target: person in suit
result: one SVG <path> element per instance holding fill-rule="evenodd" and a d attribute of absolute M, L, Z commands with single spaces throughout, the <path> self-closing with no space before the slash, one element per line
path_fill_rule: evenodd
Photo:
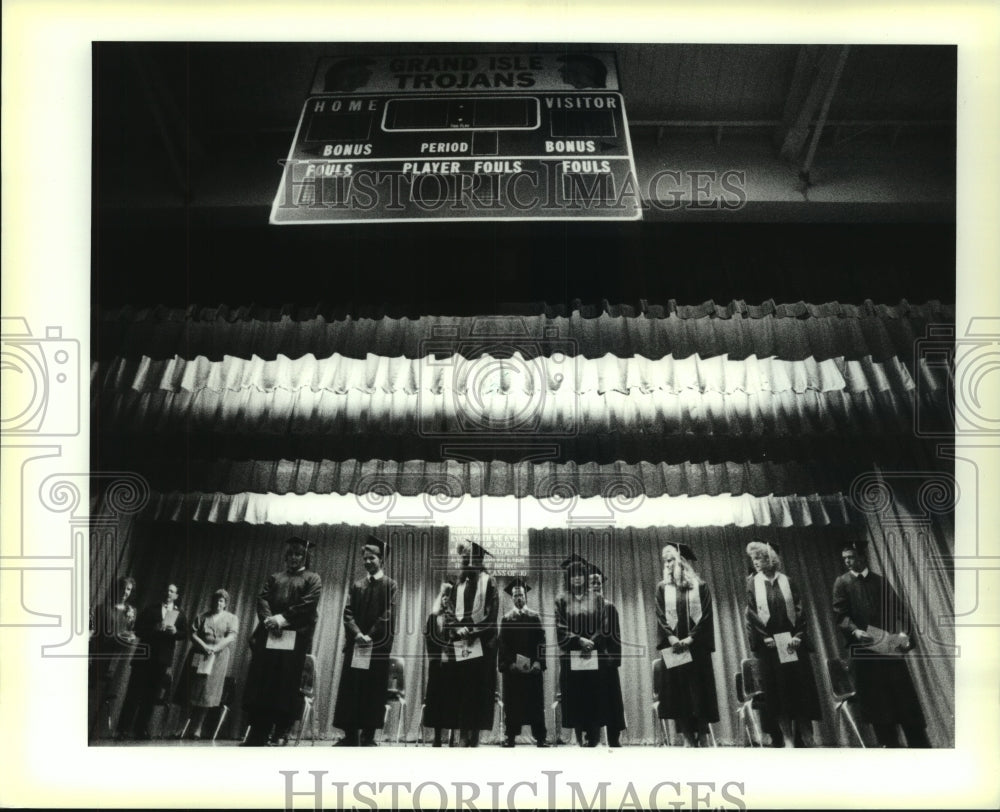
<path fill-rule="evenodd" d="M 524 724 L 529 724 L 537 747 L 548 747 L 544 713 L 543 674 L 545 667 L 545 636 L 539 614 L 527 607 L 527 593 L 531 589 L 523 577 L 515 577 L 508 582 L 504 590 L 512 599 L 514 608 L 503 616 L 499 625 L 498 670 L 503 676 L 502 691 L 505 720 L 505 737 L 502 747 L 512 747 Z"/>
<path fill-rule="evenodd" d="M 668 649 L 675 655 L 690 653 L 691 661 L 662 669 L 658 687 L 659 707 L 658 711 L 660 719 L 673 719 L 687 746 L 707 746 L 710 737 L 708 725 L 719 720 L 712 654 L 716 648 L 712 596 L 707 584 L 697 575 L 692 566 L 697 557 L 688 545 L 669 543 L 662 548 L 663 578 L 657 586 L 655 600 L 658 631 L 656 648 L 661 651 Z"/>
<path fill-rule="evenodd" d="M 575 553 L 562 562 L 565 586 L 555 601 L 556 631 L 560 654 L 561 725 L 574 729 L 578 743 L 595 748 L 599 743 L 601 727 L 606 727 L 609 747 L 620 747 L 620 733 L 625 728 L 624 709 L 618 671 L 621 661 L 621 636 L 619 616 L 616 607 L 603 597 L 604 574 L 593 564 Z M 596 658 L 596 668 L 585 667 L 592 658 Z"/>
<path fill-rule="evenodd" d="M 391 651 L 396 629 L 398 586 L 383 570 L 387 548 L 383 541 L 370 534 L 362 546 L 362 559 L 366 574 L 351 585 L 343 614 L 345 636 L 344 657 L 333 724 L 344 731 L 345 737 L 335 744 L 342 746 L 376 746 L 375 731 L 383 726 Z"/>
<path fill-rule="evenodd" d="M 808 637 L 801 591 L 796 582 L 781 571 L 781 562 L 776 545 L 752 540 L 745 549 L 755 571 L 747 580 L 746 627 L 751 651 L 759 664 L 763 691 L 762 726 L 771 736 L 775 746 L 791 746 L 794 742 L 806 747 L 813 746 L 812 720 L 822 719 L 810 653 L 813 649 Z M 781 662 L 775 634 L 790 634 L 786 647 L 797 655 L 796 661 Z"/>
<path fill-rule="evenodd" d="M 499 594 L 495 580 L 486 569 L 485 557 L 491 554 L 476 542 L 465 540 L 457 548 L 461 561 L 461 569 L 455 592 L 455 618 L 449 634 L 455 657 L 454 669 L 455 685 L 454 701 L 460 735 L 460 744 L 464 747 L 478 747 L 481 730 L 491 730 L 493 726 L 497 676 L 497 626 L 499 607 Z"/>
<path fill-rule="evenodd" d="M 449 581 L 444 581 L 441 586 L 425 624 L 424 635 L 428 664 L 422 724 L 434 729 L 433 747 L 441 747 L 444 728 L 450 730 L 452 742 L 458 725 L 456 708 L 453 703 L 455 679 L 454 670 L 454 652 L 449 636 L 449 629 L 455 625 L 453 597 L 455 585 Z"/>
<path fill-rule="evenodd" d="M 844 639 L 859 701 L 865 717 L 873 726 L 879 745 L 883 747 L 901 747 L 896 726 L 902 727 L 908 748 L 927 748 L 931 746 L 926 731 L 926 721 L 908 668 L 903 655 L 916 646 L 909 614 L 904 603 L 885 579 L 869 569 L 866 551 L 861 545 L 850 544 L 843 547 L 841 555 L 846 571 L 837 578 L 833 587 L 833 610 Z M 891 654 L 876 654 L 870 647 L 874 640 L 871 628 L 898 635 Z"/>
<path fill-rule="evenodd" d="M 171 691 L 173 661 L 177 642 L 187 637 L 189 629 L 185 614 L 177 605 L 179 591 L 176 584 L 168 583 L 164 591 L 162 601 L 145 607 L 136 618 L 135 633 L 140 643 L 132 657 L 130 678 L 118 724 L 118 738 L 127 738 L 133 735 L 141 740 L 151 738 L 149 726 L 154 706 L 165 701 Z"/>
<path fill-rule="evenodd" d="M 295 720 L 301 716 L 304 701 L 301 689 L 306 657 L 311 651 L 322 584 L 320 576 L 309 569 L 309 541 L 293 535 L 286 540 L 284 547 L 285 569 L 269 575 L 257 599 L 258 624 L 251 638 L 250 647 L 252 655 L 243 700 L 251 730 L 242 746 L 287 745 L 288 732 Z"/>

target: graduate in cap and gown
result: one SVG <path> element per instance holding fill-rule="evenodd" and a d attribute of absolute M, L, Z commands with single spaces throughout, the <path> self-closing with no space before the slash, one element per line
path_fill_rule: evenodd
<path fill-rule="evenodd" d="M 287 743 L 288 732 L 295 720 L 301 716 L 304 701 L 301 689 L 306 656 L 311 653 L 313 637 L 318 615 L 317 608 L 322 589 L 321 577 L 309 569 L 308 551 L 312 544 L 293 535 L 285 541 L 285 569 L 268 576 L 257 600 L 258 623 L 250 642 L 252 657 L 243 698 L 244 707 L 247 712 L 250 730 L 244 746 L 283 745 Z"/>
<path fill-rule="evenodd" d="M 343 614 L 345 640 L 343 662 L 333 725 L 345 731 L 345 737 L 336 744 L 342 746 L 375 746 L 374 731 L 383 727 L 391 652 L 395 634 L 398 591 L 397 582 L 385 575 L 383 568 L 387 547 L 383 541 L 370 534 L 362 546 L 362 558 L 366 574 L 351 585 Z"/>
<path fill-rule="evenodd" d="M 555 609 L 557 638 L 560 650 L 560 686 L 562 701 L 562 726 L 575 728 L 578 741 L 589 747 L 596 747 L 599 742 L 601 728 L 606 727 L 609 747 L 620 747 L 620 733 L 625 727 L 624 709 L 618 672 L 621 662 L 621 634 L 619 617 L 616 607 L 603 596 L 604 575 L 598 567 L 575 553 L 561 563 L 564 573 L 564 591 L 557 597 Z"/>
<path fill-rule="evenodd" d="M 486 571 L 484 560 L 490 553 L 475 542 L 467 540 L 458 545 L 458 553 L 461 557 L 461 572 L 455 588 L 455 618 L 450 635 L 455 658 L 454 670 L 455 684 L 454 696 L 461 746 L 478 747 L 480 731 L 493 729 L 497 674 L 497 626 L 499 607 L 499 594 L 495 579 Z"/>
<path fill-rule="evenodd" d="M 697 559 L 691 548 L 684 544 L 667 543 L 662 550 L 663 579 L 657 586 L 655 600 L 658 625 L 657 648 L 686 659 L 690 654 L 690 661 L 659 670 L 659 718 L 673 719 L 687 746 L 708 746 L 709 724 L 719 719 L 712 655 L 715 649 L 715 636 L 712 598 L 708 586 L 695 572 L 690 563 Z"/>
<path fill-rule="evenodd" d="M 515 607 L 503 616 L 499 626 L 498 671 L 503 675 L 502 692 L 505 721 L 505 737 L 502 747 L 512 747 L 524 724 L 530 725 L 537 747 L 547 747 L 544 710 L 543 675 L 545 668 L 545 636 L 539 614 L 526 606 L 527 594 L 531 588 L 521 576 L 510 580 L 504 590 L 512 599 Z"/>

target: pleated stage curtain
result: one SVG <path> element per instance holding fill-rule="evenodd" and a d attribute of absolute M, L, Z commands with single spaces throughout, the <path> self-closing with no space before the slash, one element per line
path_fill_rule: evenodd
<path fill-rule="evenodd" d="M 738 301 L 723 306 L 710 302 L 699 305 L 604 305 L 597 306 L 499 305 L 496 312 L 509 315 L 505 332 L 508 340 L 524 339 L 544 352 L 552 335 L 573 343 L 579 356 L 593 359 L 611 353 L 619 357 L 642 355 L 648 358 L 728 355 L 736 359 L 773 356 L 789 360 L 843 356 L 853 360 L 868 355 L 880 361 L 895 355 L 909 358 L 915 342 L 925 335 L 927 324 L 954 322 L 954 306 L 937 303 L 891 305 L 831 303 L 814 305 L 805 303 L 752 305 Z M 439 315 L 437 303 L 415 304 L 403 313 L 383 307 L 325 306 L 245 307 L 121 308 L 101 313 L 96 355 L 104 361 L 118 355 L 134 359 L 146 355 L 156 359 L 207 357 L 219 361 L 226 355 L 263 358 L 342 355 L 362 359 L 368 354 L 414 358 L 425 356 L 429 338 L 453 333 L 469 335 L 486 322 L 482 318 Z M 463 342 L 470 354 L 489 341 Z"/>
<path fill-rule="evenodd" d="M 567 462 L 511 463 L 498 460 L 475 462 L 456 460 L 432 461 L 417 459 L 402 461 L 377 459 L 315 460 L 239 460 L 219 458 L 157 460 L 157 466 L 144 474 L 154 489 L 168 492 L 183 480 L 189 492 L 296 494 L 367 494 L 379 491 L 407 496 L 431 493 L 450 497 L 471 496 L 546 497 L 556 491 L 584 498 L 609 495 L 678 496 L 723 495 L 782 496 L 795 494 L 828 493 L 845 489 L 858 474 L 870 469 L 870 465 L 822 463 L 816 460 L 785 462 L 687 462 L 675 464 L 649 462 L 604 464 Z"/>

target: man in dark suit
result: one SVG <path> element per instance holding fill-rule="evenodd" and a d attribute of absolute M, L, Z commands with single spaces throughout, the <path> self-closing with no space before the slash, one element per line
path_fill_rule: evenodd
<path fill-rule="evenodd" d="M 515 604 L 513 609 L 502 617 L 499 629 L 498 670 L 503 676 L 503 696 L 505 723 L 505 738 L 502 747 L 512 747 L 524 724 L 529 724 L 538 747 L 547 747 L 542 676 L 545 666 L 545 635 L 538 613 L 527 607 L 526 603 L 529 586 L 522 577 L 512 578 L 505 588 Z"/>
<path fill-rule="evenodd" d="M 846 642 L 858 697 L 866 718 L 873 726 L 879 745 L 883 747 L 900 747 L 897 725 L 903 728 L 908 748 L 926 748 L 931 746 L 927 736 L 925 719 L 903 654 L 915 646 L 909 615 L 903 602 L 883 577 L 869 570 L 866 552 L 861 546 L 849 545 L 842 549 L 842 558 L 847 571 L 835 581 L 833 589 L 833 605 L 835 617 Z M 871 647 L 879 631 L 893 634 L 890 653 L 876 653 Z"/>
<path fill-rule="evenodd" d="M 367 575 L 352 583 L 343 614 L 345 636 L 344 657 L 333 725 L 345 731 L 345 736 L 337 746 L 375 746 L 374 732 L 383 725 L 391 651 L 395 634 L 398 588 L 396 582 L 385 575 L 383 568 L 387 547 L 378 537 L 369 536 L 362 547 L 362 559 Z"/>
<path fill-rule="evenodd" d="M 170 695 L 174 654 L 177 641 L 186 638 L 189 630 L 186 616 L 176 605 L 179 595 L 177 584 L 170 583 L 166 587 L 162 601 L 144 608 L 136 618 L 135 632 L 141 644 L 132 657 L 130 679 L 117 727 L 119 738 L 127 738 L 133 734 L 140 739 L 150 739 L 149 725 L 155 704 Z"/>

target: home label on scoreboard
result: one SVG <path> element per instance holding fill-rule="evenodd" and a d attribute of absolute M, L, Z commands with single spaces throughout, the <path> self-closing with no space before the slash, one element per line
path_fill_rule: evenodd
<path fill-rule="evenodd" d="M 640 195 L 614 53 L 604 52 L 324 58 L 320 61 L 287 158 L 269 221 L 274 224 L 464 220 L 572 219 L 633 220 L 641 218 Z"/>

